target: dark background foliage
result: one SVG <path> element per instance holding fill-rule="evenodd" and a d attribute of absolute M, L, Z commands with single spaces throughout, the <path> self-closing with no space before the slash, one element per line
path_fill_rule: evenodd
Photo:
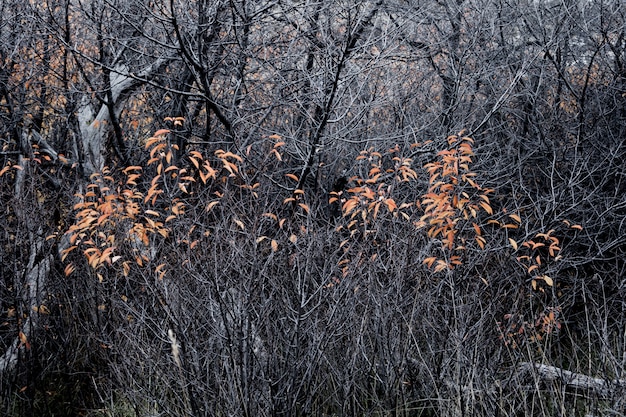
<path fill-rule="evenodd" d="M 0 0 L 0 409 L 2 415 L 171 416 L 234 415 L 252 416 L 359 415 L 430 416 L 623 415 L 626 362 L 626 181 L 626 17 L 622 2 L 463 0 L 403 1 L 199 1 L 70 0 L 43 2 Z M 445 248 L 444 238 L 418 226 L 428 208 L 424 200 L 436 182 L 425 167 L 457 148 L 446 139 L 462 130 L 473 139 L 471 173 L 480 188 L 457 184 L 473 200 L 489 188 L 488 207 L 473 217 L 454 219 L 457 250 Z M 553 242 L 558 239 L 556 254 L 523 242 Z M 437 270 L 435 259 L 450 262 L 457 255 L 462 264 Z M 96 265 L 89 256 L 111 248 L 108 259 Z M 201 181 L 205 160 L 216 172 Z M 363 199 L 353 211 L 344 203 L 351 198 Z M 402 169 L 411 169 L 416 176 L 400 181 Z M 81 224 L 90 206 L 97 216 Z M 473 222 L 487 243 L 477 243 Z M 110 200 L 119 211 L 101 211 Z M 364 185 L 376 195 L 365 202 Z"/>

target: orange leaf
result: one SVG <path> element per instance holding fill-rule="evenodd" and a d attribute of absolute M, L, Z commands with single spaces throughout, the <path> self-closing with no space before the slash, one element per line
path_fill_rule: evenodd
<path fill-rule="evenodd" d="M 64 273 L 66 277 L 72 274 L 75 270 L 75 268 L 73 264 L 71 263 L 67 265 L 64 270 Z"/>
<path fill-rule="evenodd" d="M 344 212 L 344 215 L 346 215 L 353 211 L 356 206 L 357 206 L 358 202 L 358 200 L 354 198 L 351 198 L 343 204 L 342 208 Z"/>
<path fill-rule="evenodd" d="M 280 161 L 282 161 L 282 156 L 276 149 L 272 149 L 271 152 L 271 153 L 275 155 L 277 160 Z"/>
<path fill-rule="evenodd" d="M 285 177 L 292 179 L 297 182 L 299 181 L 299 179 L 295 174 L 289 173 L 284 175 L 287 176 Z"/>
<path fill-rule="evenodd" d="M 548 286 L 552 287 L 553 285 L 553 279 L 550 277 L 546 275 L 543 275 L 542 277 L 544 281 L 545 281 Z"/>
<path fill-rule="evenodd" d="M 553 244 L 549 246 L 549 255 L 553 257 L 555 257 L 557 251 L 560 251 L 560 249 L 557 245 Z"/>
<path fill-rule="evenodd" d="M 161 129 L 159 130 L 158 130 L 154 133 L 154 137 L 163 136 L 171 132 L 170 131 L 169 129 Z"/>
<path fill-rule="evenodd" d="M 6 173 L 10 168 L 10 165 L 6 165 L 5 167 L 4 165 L 4 169 L 3 167 L 1 171 L 0 169 L 0 177 Z"/>
<path fill-rule="evenodd" d="M 127 277 L 129 275 L 130 271 L 130 262 L 126 261 L 127 262 L 123 262 L 123 275 Z"/>
<path fill-rule="evenodd" d="M 243 222 L 237 219 L 233 219 L 233 221 L 241 230 L 245 230 L 245 226 Z"/>
<path fill-rule="evenodd" d="M 530 241 L 528 242 L 532 242 L 532 248 L 533 250 L 537 248 L 545 246 L 545 244 L 540 242 L 535 242 L 537 243 Z"/>
<path fill-rule="evenodd" d="M 276 252 L 278 249 L 278 242 L 276 240 L 272 240 L 271 243 L 271 248 L 273 252 Z"/>
<path fill-rule="evenodd" d="M 380 202 L 376 202 L 374 205 L 374 207 L 373 218 L 376 219 L 380 206 Z M 366 217 L 366 213 L 364 209 L 362 212 L 362 217 L 364 221 Z M 371 208 L 371 205 L 370 206 Z"/>
<path fill-rule="evenodd" d="M 370 187 L 365 187 L 363 191 L 361 193 L 362 196 L 370 200 L 373 200 L 375 197 L 374 191 L 369 188 Z"/>
<path fill-rule="evenodd" d="M 515 214 L 510 214 L 509 217 L 518 223 L 521 223 L 521 217 L 519 215 Z"/>
<path fill-rule="evenodd" d="M 546 233 L 538 233 L 537 232 L 536 237 L 540 237 L 544 239 L 544 240 L 548 240 L 551 238 L 551 234 L 555 231 L 554 230 L 553 228 Z"/>
<path fill-rule="evenodd" d="M 125 174 L 127 174 L 131 171 L 138 170 L 142 170 L 142 167 L 140 166 L 130 166 L 126 168 L 122 171 Z"/>
<path fill-rule="evenodd" d="M 493 213 L 493 211 L 490 205 L 487 203 L 483 201 L 478 204 L 490 215 L 494 214 Z"/>
<path fill-rule="evenodd" d="M 267 217 L 272 219 L 276 221 L 278 220 L 277 216 L 276 215 L 272 213 L 267 212 L 262 214 L 263 217 Z"/>
<path fill-rule="evenodd" d="M 19 333 L 19 337 L 21 344 L 25 346 L 27 350 L 30 350 L 30 345 L 26 336 L 21 330 Z"/>
<path fill-rule="evenodd" d="M 205 210 L 208 212 L 209 211 L 216 205 L 219 204 L 219 201 L 213 201 L 208 204 L 207 205 Z"/>
<path fill-rule="evenodd" d="M 424 259 L 423 263 L 429 268 L 432 267 L 433 263 L 436 261 L 436 257 L 429 257 L 425 259 Z"/>
<path fill-rule="evenodd" d="M 439 260 L 438 259 L 437 264 L 433 271 L 435 272 L 439 272 L 445 269 L 449 269 L 449 265 L 444 261 L 443 260 Z"/>
<path fill-rule="evenodd" d="M 99 264 L 106 262 L 110 264 L 112 263 L 110 257 L 110 256 L 113 252 L 115 249 L 115 247 L 108 247 L 101 253 L 99 261 Z"/>

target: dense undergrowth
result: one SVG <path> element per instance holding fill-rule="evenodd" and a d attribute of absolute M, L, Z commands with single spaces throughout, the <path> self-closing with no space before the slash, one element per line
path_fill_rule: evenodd
<path fill-rule="evenodd" d="M 626 327 L 626 181 L 626 91 L 624 13 L 616 1 L 586 4 L 521 2 L 514 7 L 499 1 L 411 2 L 208 2 L 144 4 L 127 0 L 49 4 L 0 1 L 0 121 L 0 414 L 10 416 L 599 416 L 625 415 Z"/>

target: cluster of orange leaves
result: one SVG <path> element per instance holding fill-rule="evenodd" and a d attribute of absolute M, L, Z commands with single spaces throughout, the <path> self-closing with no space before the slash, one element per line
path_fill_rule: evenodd
<path fill-rule="evenodd" d="M 80 200 L 74 206 L 75 220 L 66 233 L 69 238 L 70 246 L 62 252 L 63 261 L 73 251 L 80 248 L 91 268 L 97 271 L 102 267 L 122 260 L 124 275 L 128 275 L 132 261 L 142 267 L 150 261 L 148 254 L 152 239 L 158 236 L 165 238 L 172 232 L 168 224 L 185 213 L 186 206 L 183 197 L 194 193 L 188 189 L 192 183 L 201 183 L 208 187 L 223 172 L 222 180 L 237 175 L 242 158 L 230 152 L 219 150 L 214 153 L 219 164 L 216 169 L 199 151 L 191 150 L 181 159 L 190 162 L 188 169 L 174 165 L 175 152 L 179 150 L 177 145 L 168 141 L 169 129 L 160 129 L 146 141 L 145 147 L 149 154 L 148 167 L 154 167 L 155 174 L 149 179 L 149 185 L 143 184 L 143 168 L 139 166 L 130 166 L 121 171 L 126 180 L 116 181 L 108 169 L 92 175 L 86 193 L 75 196 Z M 123 251 L 116 255 L 116 249 L 126 242 L 132 249 L 132 259 L 123 259 Z M 211 210 L 219 201 L 221 194 L 215 191 L 217 198 L 207 204 L 206 211 Z M 154 268 L 161 280 L 166 272 L 163 263 Z M 70 275 L 75 269 L 74 263 L 69 263 L 65 269 L 65 274 Z M 187 242 L 191 247 L 198 242 Z M 102 274 L 97 277 L 102 280 Z"/>
<path fill-rule="evenodd" d="M 449 253 L 465 250 L 465 239 L 461 239 L 461 244 L 457 244 L 457 236 L 464 225 L 470 221 L 474 235 L 474 239 L 480 248 L 484 249 L 486 242 L 481 228 L 477 221 L 480 212 L 484 211 L 489 215 L 493 214 L 488 195 L 494 191 L 490 189 L 484 189 L 473 179 L 478 175 L 470 170 L 473 154 L 473 139 L 461 133 L 447 137 L 448 149 L 438 152 L 438 161 L 426 164 L 425 168 L 429 175 L 429 189 L 422 197 L 418 205 L 423 208 L 424 213 L 414 225 L 418 228 L 428 227 L 427 234 L 429 238 L 441 240 L 442 249 L 448 253 L 444 260 L 436 257 L 428 257 L 423 261 L 429 268 L 434 266 L 435 272 L 453 268 L 462 264 L 460 255 Z"/>
<path fill-rule="evenodd" d="M 555 230 L 551 229 L 546 232 L 536 233 L 534 237 L 525 241 L 519 246 L 515 240 L 509 239 L 511 246 L 517 251 L 523 251 L 526 253 L 515 257 L 519 263 L 532 278 L 531 283 L 533 289 L 543 292 L 543 288 L 539 286 L 538 282 L 542 282 L 551 288 L 554 284 L 554 279 L 541 271 L 547 263 L 551 261 L 559 261 L 562 256 L 558 254 L 561 250 L 560 241 L 554 234 Z M 563 220 L 564 224 L 571 229 L 578 230 L 582 230 L 582 226 L 577 224 L 572 224 L 567 220 Z"/>
<path fill-rule="evenodd" d="M 358 230 L 357 225 L 361 225 L 367 234 L 367 225 L 372 223 L 378 217 L 381 207 L 385 207 L 387 211 L 395 216 L 399 215 L 408 220 L 410 216 L 402 210 L 413 205 L 409 203 L 403 203 L 399 205 L 391 195 L 395 184 L 411 182 L 417 179 L 417 174 L 412 168 L 412 159 L 399 156 L 400 148 L 397 146 L 386 151 L 394 165 L 387 168 L 383 167 L 383 155 L 379 152 L 369 149 L 361 152 L 356 161 L 369 161 L 369 169 L 366 178 L 354 177 L 350 179 L 357 185 L 346 190 L 347 196 L 343 198 L 343 192 L 331 192 L 330 204 L 341 202 L 343 215 L 351 220 L 347 226 L 353 236 Z"/>
<path fill-rule="evenodd" d="M 505 345 L 515 349 L 519 348 L 522 341 L 538 342 L 542 340 L 545 336 L 558 333 L 561 328 L 561 309 L 558 307 L 547 307 L 543 312 L 539 313 L 537 317 L 532 321 L 524 320 L 519 315 L 509 314 L 504 315 L 504 321 L 498 322 L 500 334 L 499 338 Z"/>
<path fill-rule="evenodd" d="M 305 201 L 305 191 L 299 188 L 295 188 L 290 195 L 283 200 L 283 205 L 291 205 L 293 208 L 292 214 L 298 212 L 306 216 L 310 214 L 310 207 Z M 286 144 L 280 135 L 275 134 L 268 136 L 271 146 L 268 153 L 269 157 L 275 159 L 279 162 L 283 161 L 282 154 L 282 149 Z M 261 217 L 274 221 L 278 230 L 285 230 L 285 225 L 287 218 L 271 212 L 264 212 Z M 280 245 L 277 239 L 266 235 L 262 235 L 256 238 L 256 243 L 259 244 L 264 241 L 269 241 L 272 252 L 278 252 Z M 298 185 L 300 182 L 300 177 L 292 173 L 288 173 L 284 176 Z M 292 244 L 296 244 L 299 236 L 295 233 L 289 233 L 288 241 Z M 302 235 L 307 234 L 307 227 L 301 224 L 298 231 Z M 251 187 L 257 187 L 258 183 L 251 185 Z M 251 150 L 248 147 L 248 152 Z"/>
<path fill-rule="evenodd" d="M 343 217 L 348 219 L 347 229 L 350 237 L 339 243 L 346 257 L 340 260 L 337 266 L 341 269 L 341 278 L 346 278 L 355 266 L 364 262 L 363 253 L 359 252 L 353 260 L 348 256 L 350 240 L 359 232 L 361 237 L 365 238 L 376 230 L 374 226 L 375 222 L 380 221 L 382 213 L 388 213 L 394 218 L 402 218 L 410 221 L 410 216 L 405 209 L 414 206 L 414 202 L 406 202 L 398 203 L 392 194 L 396 188 L 403 184 L 418 180 L 418 175 L 412 167 L 412 159 L 400 155 L 401 148 L 397 145 L 383 154 L 371 148 L 360 152 L 356 159 L 366 163 L 367 174 L 364 179 L 357 176 L 350 177 L 350 181 L 354 186 L 344 191 L 335 191 L 330 193 L 329 204 L 341 204 Z M 342 281 L 335 276 L 326 287 L 330 289 Z M 369 258 L 373 261 L 377 256 L 376 252 Z M 337 231 L 343 229 L 344 225 L 338 225 Z"/>
<path fill-rule="evenodd" d="M 19 170 L 23 170 L 23 168 L 21 165 L 15 164 L 14 164 L 9 161 L 5 165 L 1 170 L 0 168 L 0 177 L 1 177 L 8 172 L 9 172 L 10 169 Z"/>
<path fill-rule="evenodd" d="M 525 240 L 520 245 L 513 239 L 509 237 L 509 243 L 518 254 L 515 258 L 525 273 L 531 276 L 531 285 L 533 290 L 541 293 L 545 293 L 545 287 L 555 287 L 555 279 L 546 273 L 548 266 L 553 262 L 557 262 L 562 258 L 561 251 L 561 240 L 555 236 L 555 229 L 551 229 L 546 232 L 538 232 L 531 238 Z M 500 338 L 508 347 L 517 348 L 522 340 L 541 341 L 545 335 L 556 333 L 561 329 L 560 307 L 549 307 L 541 313 L 532 321 L 525 321 L 513 314 L 506 314 L 504 318 L 505 322 L 499 322 Z M 562 220 L 567 228 L 579 231 L 583 229 L 582 225 L 572 223 L 567 220 Z M 518 216 L 510 215 L 514 217 L 519 222 Z"/>
<path fill-rule="evenodd" d="M 492 216 L 493 212 L 488 195 L 494 190 L 482 188 L 475 180 L 476 174 L 470 170 L 473 154 L 473 139 L 461 133 L 447 137 L 448 148 L 437 153 L 437 160 L 423 166 L 429 177 L 428 189 L 418 201 L 399 202 L 393 196 L 393 192 L 399 184 L 417 181 L 418 175 L 412 166 L 412 159 L 401 156 L 399 147 L 388 149 L 386 156 L 372 149 L 362 151 L 357 160 L 369 162 L 367 175 L 363 178 L 353 177 L 349 180 L 356 185 L 343 192 L 331 192 L 330 203 L 341 203 L 343 216 L 349 220 L 347 227 L 352 236 L 361 229 L 363 237 L 369 233 L 368 227 L 377 219 L 383 207 L 395 217 L 410 221 L 411 216 L 404 210 L 415 206 L 423 211 L 423 215 L 413 223 L 417 229 L 427 228 L 427 236 L 431 239 L 438 239 L 446 254 L 443 260 L 431 255 L 422 262 L 436 272 L 453 269 L 462 263 L 459 252 L 466 249 L 466 238 L 457 239 L 457 235 L 470 223 L 475 242 L 483 250 L 486 243 L 478 218 L 482 211 Z M 390 159 L 392 163 L 385 167 L 383 162 L 384 158 Z"/>
<path fill-rule="evenodd" d="M 116 180 L 108 170 L 93 175 L 85 193 L 77 195 L 79 202 L 74 205 L 75 220 L 67 232 L 70 245 L 62 254 L 64 259 L 73 251 L 79 248 L 92 269 L 96 270 L 121 260 L 124 274 L 128 275 L 132 263 L 142 266 L 150 262 L 149 250 L 155 239 L 168 237 L 171 233 L 171 222 L 185 214 L 187 198 L 193 194 L 196 187 L 211 187 L 215 198 L 203 203 L 206 211 L 213 209 L 223 196 L 219 186 L 236 177 L 239 187 L 247 189 L 256 199 L 259 183 L 249 185 L 241 175 L 243 160 L 239 155 L 219 149 L 209 158 L 194 148 L 177 157 L 178 147 L 169 140 L 172 132 L 161 128 L 144 144 L 149 156 L 146 168 L 130 166 L 121 171 L 124 179 Z M 400 185 L 417 182 L 419 176 L 412 166 L 412 159 L 402 156 L 399 146 L 389 149 L 385 155 L 372 149 L 361 152 L 357 160 L 366 162 L 367 174 L 363 178 L 351 177 L 352 187 L 343 192 L 331 193 L 329 203 L 340 203 L 351 238 L 359 231 L 364 239 L 382 213 L 411 222 L 419 229 L 424 229 L 428 238 L 441 242 L 442 257 L 429 256 L 422 262 L 436 272 L 453 269 L 462 264 L 461 255 L 470 240 L 483 250 L 486 243 L 480 223 L 481 212 L 493 216 L 489 195 L 494 191 L 480 187 L 470 167 L 474 155 L 472 139 L 460 133 L 447 138 L 448 148 L 437 153 L 437 160 L 423 165 L 428 177 L 428 189 L 417 200 L 397 201 L 393 193 Z M 536 290 L 538 280 L 552 286 L 552 279 L 545 274 L 537 274 L 545 261 L 542 256 L 558 259 L 559 241 L 550 230 L 520 244 L 530 252 L 516 258 L 533 277 L 532 285 Z M 296 189 L 282 202 L 300 210 L 306 215 L 310 214 L 303 190 Z M 522 220 L 518 214 L 509 214 L 510 222 L 500 222 L 492 218 L 486 221 L 506 229 L 517 228 Z M 268 156 L 282 161 L 281 149 L 285 144 L 278 135 L 272 135 L 273 145 Z M 256 243 L 268 240 L 272 251 L 278 251 L 278 240 L 268 236 L 259 236 Z M 281 230 L 286 219 L 271 212 L 262 215 L 275 221 Z M 417 221 L 412 220 L 410 208 L 420 209 L 422 214 Z M 165 273 L 164 264 L 159 264 L 155 270 L 161 279 Z M 234 217 L 233 222 L 244 231 L 246 224 Z M 65 269 L 66 275 L 72 274 L 75 268 L 71 262 Z M 289 172 L 285 177 L 298 183 L 300 178 Z M 184 242 L 192 249 L 198 242 L 190 239 Z M 292 232 L 288 240 L 294 244 L 299 237 Z M 341 266 L 345 274 L 349 263 L 344 259 Z M 131 251 L 119 249 L 122 244 L 130 245 Z M 518 251 L 517 242 L 509 239 L 514 249 Z M 171 118 L 176 127 L 182 120 Z"/>

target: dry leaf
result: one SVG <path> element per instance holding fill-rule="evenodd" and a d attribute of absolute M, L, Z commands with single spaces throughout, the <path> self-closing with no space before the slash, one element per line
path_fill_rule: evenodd
<path fill-rule="evenodd" d="M 245 226 L 244 223 L 237 219 L 233 219 L 233 221 L 241 230 L 245 230 Z"/>
<path fill-rule="evenodd" d="M 154 137 L 162 136 L 167 134 L 171 132 L 170 131 L 169 129 L 161 129 L 159 130 L 158 130 L 154 133 Z"/>
<path fill-rule="evenodd" d="M 510 214 L 509 217 L 514 220 L 518 223 L 521 223 L 521 217 L 519 215 L 515 214 Z"/>
<path fill-rule="evenodd" d="M 545 281 L 548 286 L 552 287 L 554 282 L 553 283 L 553 279 L 546 275 L 543 275 L 542 277 L 544 281 Z"/>
<path fill-rule="evenodd" d="M 218 201 L 213 201 L 208 204 L 207 205 L 205 210 L 208 212 L 209 211 L 220 202 Z"/>
<path fill-rule="evenodd" d="M 28 341 L 27 337 L 21 330 L 19 333 L 19 337 L 21 344 L 25 346 L 27 350 L 30 350 L 30 345 Z"/>
<path fill-rule="evenodd" d="M 432 267 L 433 263 L 436 261 L 436 257 L 429 257 L 425 259 L 424 259 L 423 263 L 427 265 L 428 268 Z"/>

